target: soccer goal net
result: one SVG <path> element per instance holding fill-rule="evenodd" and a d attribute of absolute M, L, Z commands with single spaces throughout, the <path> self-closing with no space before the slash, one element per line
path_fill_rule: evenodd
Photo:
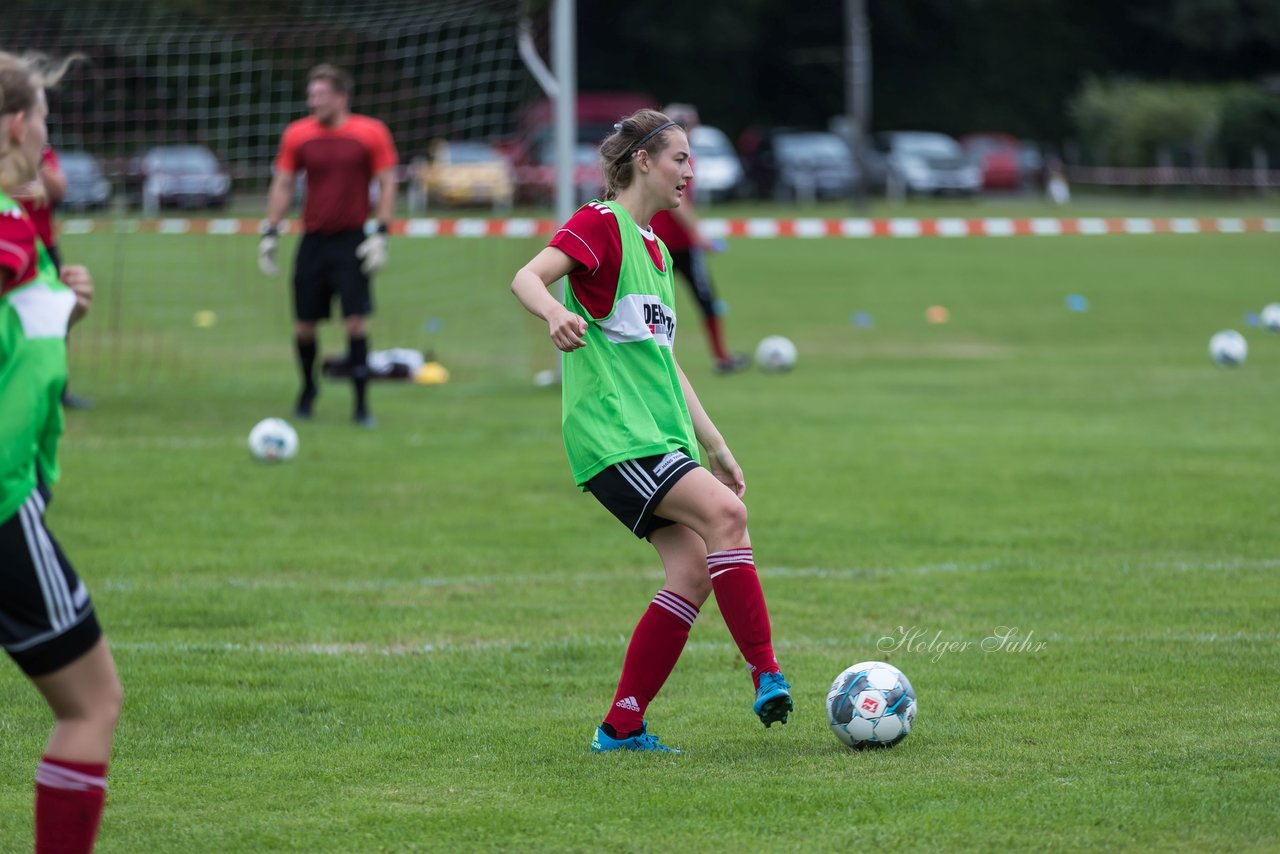
<path fill-rule="evenodd" d="M 538 28 L 546 9 L 520 0 L 110 0 L 9 0 L 0 4 L 0 49 L 16 53 L 36 51 L 55 57 L 83 54 L 50 97 L 50 139 L 56 151 L 98 162 L 114 190 L 105 212 L 85 215 L 68 206 L 57 213 L 64 259 L 90 265 L 99 289 L 93 313 L 72 338 L 72 369 L 81 389 L 93 393 L 95 373 L 109 383 L 145 383 L 153 375 L 218 376 L 268 349 L 282 382 L 291 382 L 289 271 L 271 283 L 255 269 L 255 239 L 244 231 L 264 213 L 265 195 L 282 132 L 288 123 L 305 116 L 308 71 L 320 62 L 338 65 L 353 77 L 351 109 L 387 123 L 401 159 L 399 216 L 410 215 L 417 167 L 436 141 L 496 143 L 515 135 L 521 106 L 540 93 L 519 55 L 518 35 L 528 5 Z M 525 376 L 527 353 L 506 354 L 525 333 L 503 283 L 529 254 L 526 240 L 398 239 L 375 287 L 374 347 L 438 349 L 443 357 L 495 365 L 514 362 Z M 207 148 L 232 186 L 226 211 L 176 211 L 144 204 L 139 156 L 164 145 Z M 495 351 L 461 353 L 463 336 L 483 332 L 488 322 L 490 334 L 473 337 Z M 330 355 L 345 347 L 339 329 L 321 334 Z M 482 282 L 485 295 L 502 293 L 505 299 L 481 306 L 474 299 Z M 489 210 L 461 210 L 445 216 L 484 217 Z M 209 220 L 208 227 L 184 224 L 187 215 Z M 454 319 L 478 310 L 502 316 Z M 140 209 L 161 219 L 136 221 Z M 287 263 L 294 236 L 281 247 Z"/>
<path fill-rule="evenodd" d="M 306 113 L 306 73 L 321 62 L 339 65 L 353 76 L 352 109 L 387 122 L 405 161 L 422 153 L 434 138 L 492 141 L 511 135 L 517 108 L 531 93 L 530 77 L 519 59 L 516 40 L 519 0 L 310 0 L 277 3 L 195 2 L 30 3 L 19 0 L 0 11 L 5 49 L 18 52 L 33 49 L 57 56 L 80 52 L 88 60 L 73 68 L 52 100 L 54 147 L 88 151 L 114 164 L 156 145 L 190 143 L 208 146 L 238 179 L 252 183 L 266 180 L 283 126 Z"/>

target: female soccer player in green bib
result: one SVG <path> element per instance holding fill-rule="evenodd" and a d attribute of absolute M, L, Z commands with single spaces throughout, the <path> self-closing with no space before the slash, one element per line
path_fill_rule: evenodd
<path fill-rule="evenodd" d="M 574 479 L 635 534 L 652 542 L 662 561 L 667 577 L 632 633 L 614 701 L 592 740 L 592 750 L 673 751 L 648 732 L 643 714 L 674 668 L 701 606 L 713 591 L 728 628 L 748 665 L 756 689 L 753 711 L 766 726 L 786 719 L 793 706 L 789 686 L 774 657 L 768 611 L 755 568 L 747 521 L 743 472 L 673 356 L 677 326 L 671 256 L 648 225 L 655 212 L 678 207 L 692 174 L 686 132 L 660 112 L 645 109 L 622 120 L 600 147 L 606 187 L 605 200 L 586 204 L 558 231 L 547 246 L 515 275 L 511 289 L 527 310 L 546 321 L 552 342 L 563 352 L 563 436 Z M 547 289 L 566 275 L 570 279 L 562 305 Z"/>
<path fill-rule="evenodd" d="M 57 450 L 63 423 L 61 399 L 67 372 L 65 340 L 68 328 L 86 310 L 93 288 L 86 268 L 67 265 L 59 276 L 28 215 L 11 194 L 34 178 L 47 139 L 45 86 L 56 82 L 67 65 L 41 73 L 42 64 L 0 52 L 0 644 L 34 684 L 53 711 L 55 725 L 36 773 L 35 851 L 88 852 L 93 847 L 105 799 L 106 770 L 121 702 L 121 685 L 86 589 L 44 523 L 45 508 L 59 472 Z"/>

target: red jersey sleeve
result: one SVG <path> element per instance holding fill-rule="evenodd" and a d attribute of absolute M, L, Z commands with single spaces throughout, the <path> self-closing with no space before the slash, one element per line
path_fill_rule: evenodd
<path fill-rule="evenodd" d="M 294 173 L 298 171 L 298 151 L 303 138 L 302 128 L 300 122 L 294 122 L 287 126 L 282 138 L 275 164 L 276 171 Z"/>
<path fill-rule="evenodd" d="M 30 221 L 21 213 L 20 208 L 0 213 L 0 269 L 6 274 L 2 277 L 7 280 L 5 291 L 9 290 L 31 278 L 35 271 L 36 255 L 36 233 Z"/>
<path fill-rule="evenodd" d="M 371 163 L 372 170 L 375 174 L 398 164 L 398 153 L 391 135 L 387 127 L 382 121 L 373 120 L 374 133 L 370 134 Z"/>
<path fill-rule="evenodd" d="M 561 250 L 581 266 L 570 274 L 569 279 L 575 297 L 595 319 L 604 317 L 611 311 L 616 297 L 622 257 L 621 240 L 617 219 L 608 207 L 594 201 L 579 209 L 552 238 L 548 245 Z"/>

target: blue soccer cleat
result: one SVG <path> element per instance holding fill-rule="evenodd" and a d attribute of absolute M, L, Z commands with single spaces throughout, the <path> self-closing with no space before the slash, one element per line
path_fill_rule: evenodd
<path fill-rule="evenodd" d="M 626 738 L 613 738 L 598 727 L 591 744 L 591 751 L 596 752 L 606 752 L 620 750 L 651 752 L 664 752 L 676 754 L 682 753 L 679 749 L 666 746 L 659 741 L 658 736 L 647 733 L 647 722 L 644 722 L 640 734 Z"/>
<path fill-rule="evenodd" d="M 786 723 L 789 713 L 794 709 L 789 684 L 782 673 L 777 671 L 761 674 L 753 710 L 767 729 L 774 722 Z"/>

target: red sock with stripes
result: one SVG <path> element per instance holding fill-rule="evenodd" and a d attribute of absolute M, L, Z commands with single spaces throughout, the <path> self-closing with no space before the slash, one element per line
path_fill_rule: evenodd
<path fill-rule="evenodd" d="M 709 554 L 707 560 L 716 600 L 730 633 L 749 666 L 753 681 L 758 689 L 760 674 L 779 670 L 772 646 L 770 622 L 767 607 L 754 563 L 752 549 L 748 547 L 721 551 Z"/>
<path fill-rule="evenodd" d="M 44 756 L 38 768 L 36 779 L 35 814 L 35 854 L 88 854 L 93 848 L 104 806 L 106 793 L 106 764 L 76 762 Z"/>
<path fill-rule="evenodd" d="M 665 589 L 660 589 L 636 626 L 629 642 L 617 691 L 612 705 L 604 720 L 621 738 L 642 728 L 645 710 L 667 680 L 681 654 L 699 609 L 684 598 Z"/>

